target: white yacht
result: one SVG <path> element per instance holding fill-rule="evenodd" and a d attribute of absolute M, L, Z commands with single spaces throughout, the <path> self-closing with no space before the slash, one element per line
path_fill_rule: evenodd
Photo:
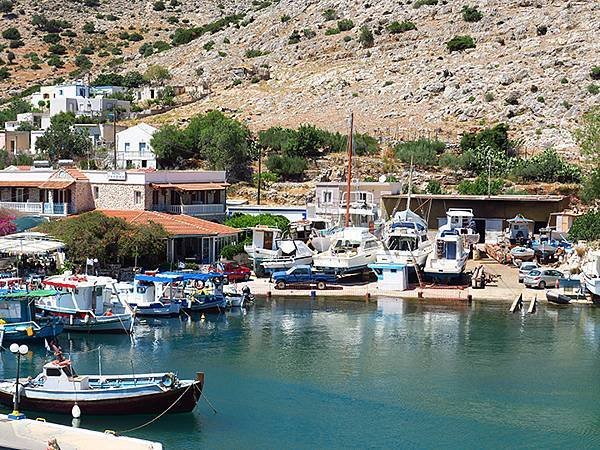
<path fill-rule="evenodd" d="M 340 274 L 364 271 L 370 263 L 374 263 L 377 257 L 377 253 L 382 247 L 381 242 L 365 228 L 353 227 L 347 227 L 332 236 L 331 241 L 331 245 L 327 251 L 314 255 L 313 259 L 313 263 L 316 268 L 324 270 L 333 271 Z"/>
<path fill-rule="evenodd" d="M 467 244 L 464 234 L 460 234 L 459 229 L 451 229 L 448 225 L 444 225 L 438 232 L 435 239 L 435 244 L 433 252 L 428 256 L 424 270 L 425 274 L 435 279 L 450 279 L 460 277 L 464 271 L 469 253 L 469 244 Z"/>
<path fill-rule="evenodd" d="M 130 307 L 135 310 L 136 314 L 141 317 L 175 317 L 179 315 L 181 310 L 181 302 L 177 301 L 166 301 L 163 296 L 162 289 L 162 284 L 149 280 L 147 275 L 137 274 L 133 283 L 119 283 L 115 284 L 116 295 L 118 295 L 129 304 Z"/>
<path fill-rule="evenodd" d="M 600 251 L 588 251 L 582 266 L 583 279 L 586 289 L 592 295 L 592 300 L 599 301 L 600 299 Z"/>
<path fill-rule="evenodd" d="M 134 313 L 127 303 L 118 295 L 113 295 L 116 280 L 109 277 L 103 277 L 84 275 L 74 275 L 69 272 L 63 274 L 45 278 L 42 282 L 45 287 L 50 287 L 58 291 L 56 296 L 39 298 L 36 302 L 36 309 L 44 316 L 55 316 L 63 318 L 65 331 L 132 333 L 134 324 Z"/>
<path fill-rule="evenodd" d="M 400 264 L 410 267 L 418 266 L 423 267 L 426 262 L 427 256 L 431 253 L 433 246 L 427 235 L 427 224 L 425 220 L 411 210 L 406 210 L 395 213 L 391 221 L 387 223 L 383 233 L 384 241 L 384 247 L 377 254 L 377 263 L 389 263 Z"/>
<path fill-rule="evenodd" d="M 451 230 L 457 230 L 458 233 L 464 236 L 467 247 L 477 244 L 480 240 L 480 236 L 475 227 L 474 217 L 472 209 L 453 208 L 449 208 L 447 212 L 447 221 L 445 227 Z"/>
<path fill-rule="evenodd" d="M 283 239 L 282 231 L 276 228 L 261 226 L 257 226 L 252 229 L 253 233 L 252 244 L 243 247 L 253 261 L 256 275 L 261 276 L 274 271 L 287 269 L 297 265 L 302 265 L 311 264 L 313 260 L 313 251 L 301 240 Z"/>

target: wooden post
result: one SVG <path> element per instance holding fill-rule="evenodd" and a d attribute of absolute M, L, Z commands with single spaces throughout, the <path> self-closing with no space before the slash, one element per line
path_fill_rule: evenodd
<path fill-rule="evenodd" d="M 353 112 L 350 115 L 350 126 L 349 135 L 347 140 L 348 148 L 348 170 L 347 175 L 346 202 L 345 227 L 349 227 L 350 220 L 350 199 L 351 189 L 352 167 L 353 141 Z"/>

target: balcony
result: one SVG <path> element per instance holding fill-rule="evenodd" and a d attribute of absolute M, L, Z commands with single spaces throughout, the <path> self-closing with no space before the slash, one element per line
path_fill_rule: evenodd
<path fill-rule="evenodd" d="M 186 205 L 156 205 L 156 204 L 151 207 L 155 211 L 166 212 L 174 214 L 184 214 L 192 216 L 219 216 L 225 214 L 225 204 L 208 204 Z"/>
<path fill-rule="evenodd" d="M 71 210 L 68 203 L 56 203 L 34 202 L 10 202 L 2 201 L 0 204 L 0 208 L 10 209 L 25 214 L 49 216 L 67 216 Z"/>
<path fill-rule="evenodd" d="M 135 160 L 140 159 L 151 160 L 155 159 L 154 153 L 150 151 L 141 151 L 143 152 L 135 151 L 125 151 L 123 152 L 118 152 L 117 158 L 121 160 Z"/>

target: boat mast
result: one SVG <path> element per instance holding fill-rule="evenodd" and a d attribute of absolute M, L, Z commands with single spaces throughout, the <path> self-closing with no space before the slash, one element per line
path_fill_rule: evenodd
<path fill-rule="evenodd" d="M 410 168 L 409 175 L 409 179 L 407 197 L 407 201 L 406 210 L 410 210 L 411 197 L 412 193 L 412 185 L 413 165 L 413 156 L 411 156 Z"/>
<path fill-rule="evenodd" d="M 350 122 L 349 133 L 347 141 L 348 147 L 348 166 L 347 177 L 346 200 L 345 227 L 349 227 L 350 219 L 350 201 L 351 187 L 352 165 L 353 141 L 353 111 L 350 114 Z"/>

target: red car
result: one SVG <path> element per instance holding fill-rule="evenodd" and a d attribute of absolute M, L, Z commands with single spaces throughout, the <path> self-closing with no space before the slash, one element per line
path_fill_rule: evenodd
<path fill-rule="evenodd" d="M 227 261 L 225 262 L 220 262 L 216 264 L 216 270 L 226 275 L 230 282 L 247 281 L 251 278 L 251 271 L 249 268 L 234 261 Z"/>

